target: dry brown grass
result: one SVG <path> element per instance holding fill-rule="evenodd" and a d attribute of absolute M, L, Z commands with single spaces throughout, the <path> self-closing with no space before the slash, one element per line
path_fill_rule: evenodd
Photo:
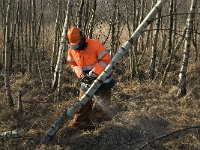
<path fill-rule="evenodd" d="M 200 92 L 200 86 L 195 84 L 200 81 L 197 77 L 192 75 L 199 75 L 198 66 L 195 65 L 190 67 L 188 79 L 188 93 L 185 97 L 181 98 L 176 97 L 177 90 L 177 86 L 172 86 L 171 82 L 166 83 L 165 87 L 159 87 L 157 83 L 147 80 L 141 82 L 129 79 L 129 74 L 124 74 L 123 77 L 115 73 L 117 83 L 113 90 L 112 104 L 111 111 L 113 116 L 113 120 L 109 122 L 105 122 L 96 126 L 96 130 L 84 131 L 72 130 L 66 127 L 62 128 L 51 142 L 47 144 L 40 144 L 39 140 L 47 130 L 52 122 L 67 108 L 71 106 L 77 99 L 78 93 L 77 89 L 72 83 L 71 85 L 70 73 L 65 72 L 63 76 L 62 89 L 62 94 L 59 101 L 55 99 L 56 95 L 55 93 L 49 94 L 42 92 L 41 88 L 38 84 L 37 75 L 33 75 L 27 74 L 23 77 L 18 74 L 13 75 L 12 78 L 11 85 L 13 94 L 15 101 L 17 98 L 17 92 L 20 88 L 22 92 L 23 108 L 24 111 L 22 116 L 16 110 L 16 108 L 10 110 L 5 106 L 5 101 L 1 101 L 0 110 L 0 115 L 1 121 L 0 128 L 0 132 L 11 130 L 20 127 L 24 128 L 26 132 L 23 138 L 6 140 L 1 140 L 0 148 L 5 149 L 62 149 L 135 149 L 140 147 L 146 143 L 159 137 L 182 128 L 200 125 L 199 113 L 200 99 L 199 90 Z M 176 135 L 172 135 L 159 141 L 156 141 L 143 149 L 198 149 L 200 141 L 199 136 L 199 130 L 195 129 Z M 51 83 L 50 73 L 46 72 L 47 79 L 44 81 Z M 4 99 L 4 93 L 2 85 L 1 88 L 0 97 Z"/>

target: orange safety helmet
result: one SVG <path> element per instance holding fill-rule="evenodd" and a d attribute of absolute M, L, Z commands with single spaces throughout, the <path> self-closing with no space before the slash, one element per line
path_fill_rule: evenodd
<path fill-rule="evenodd" d="M 69 41 L 71 45 L 75 45 L 79 43 L 81 39 L 81 32 L 80 34 L 81 30 L 80 29 L 74 26 L 72 27 L 68 30 L 67 36 Z"/>
<path fill-rule="evenodd" d="M 74 26 L 72 27 L 68 30 L 67 36 L 69 41 L 69 45 L 71 49 L 74 49 L 79 50 L 83 48 L 84 48 L 86 38 L 84 33 L 82 33 L 81 29 L 77 27 Z"/>

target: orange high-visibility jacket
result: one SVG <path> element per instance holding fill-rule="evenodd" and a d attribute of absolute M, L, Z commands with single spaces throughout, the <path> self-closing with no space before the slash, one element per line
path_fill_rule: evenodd
<path fill-rule="evenodd" d="M 111 58 L 110 54 L 98 40 L 86 38 L 87 46 L 84 50 L 79 50 L 69 49 L 68 51 L 68 55 L 67 60 L 73 70 L 75 71 L 76 75 L 80 78 L 84 71 L 85 72 L 89 72 L 91 71 L 98 75 L 100 75 L 104 70 L 111 60 Z"/>

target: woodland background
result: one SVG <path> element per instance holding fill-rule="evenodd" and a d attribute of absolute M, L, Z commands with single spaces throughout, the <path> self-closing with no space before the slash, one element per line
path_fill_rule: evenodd
<path fill-rule="evenodd" d="M 85 32 L 87 37 L 99 39 L 111 53 L 113 57 L 121 45 L 129 39 L 134 31 L 156 3 L 156 0 L 77 0 L 70 1 L 66 0 L 1 0 L 0 5 L 0 73 L 0 133 L 20 128 L 25 130 L 22 137 L 1 138 L 0 149 L 198 149 L 200 145 L 200 119 L 199 115 L 200 101 L 200 53 L 199 49 L 200 35 L 199 21 L 200 17 L 200 4 L 198 0 L 169 0 L 149 26 L 134 45 L 128 54 L 117 65 L 114 72 L 116 84 L 113 90 L 111 113 L 113 120 L 97 126 L 95 130 L 73 132 L 64 127 L 49 144 L 42 144 L 38 142 L 55 119 L 78 100 L 78 81 L 66 62 L 66 49 L 64 52 L 61 69 L 58 82 L 55 83 L 55 74 L 59 52 L 59 48 L 66 15 L 68 19 L 68 26 L 77 25 Z"/>

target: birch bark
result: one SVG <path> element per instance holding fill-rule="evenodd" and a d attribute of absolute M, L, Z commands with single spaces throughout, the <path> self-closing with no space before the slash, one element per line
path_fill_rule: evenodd
<path fill-rule="evenodd" d="M 61 65 L 62 67 L 62 65 L 64 50 L 68 49 L 66 43 L 66 32 L 68 28 L 69 24 L 69 15 L 70 10 L 69 10 L 71 2 L 70 4 L 70 0 L 68 0 L 67 7 L 66 15 L 64 24 L 61 38 L 60 43 L 58 55 L 58 57 L 55 69 L 53 82 L 52 83 L 52 88 L 53 92 L 57 87 L 59 90 L 60 86 L 60 77 L 62 76 L 60 76 L 62 69 Z"/>
<path fill-rule="evenodd" d="M 187 26 L 186 37 L 184 48 L 183 61 L 180 72 L 179 77 L 178 89 L 179 88 L 177 95 L 179 96 L 183 96 L 186 95 L 187 91 L 186 93 L 186 76 L 188 64 L 190 48 L 191 46 L 191 37 L 193 29 L 193 23 L 195 15 L 195 11 L 197 2 L 197 0 L 191 0 L 190 13 L 189 13 L 186 25 Z"/>

